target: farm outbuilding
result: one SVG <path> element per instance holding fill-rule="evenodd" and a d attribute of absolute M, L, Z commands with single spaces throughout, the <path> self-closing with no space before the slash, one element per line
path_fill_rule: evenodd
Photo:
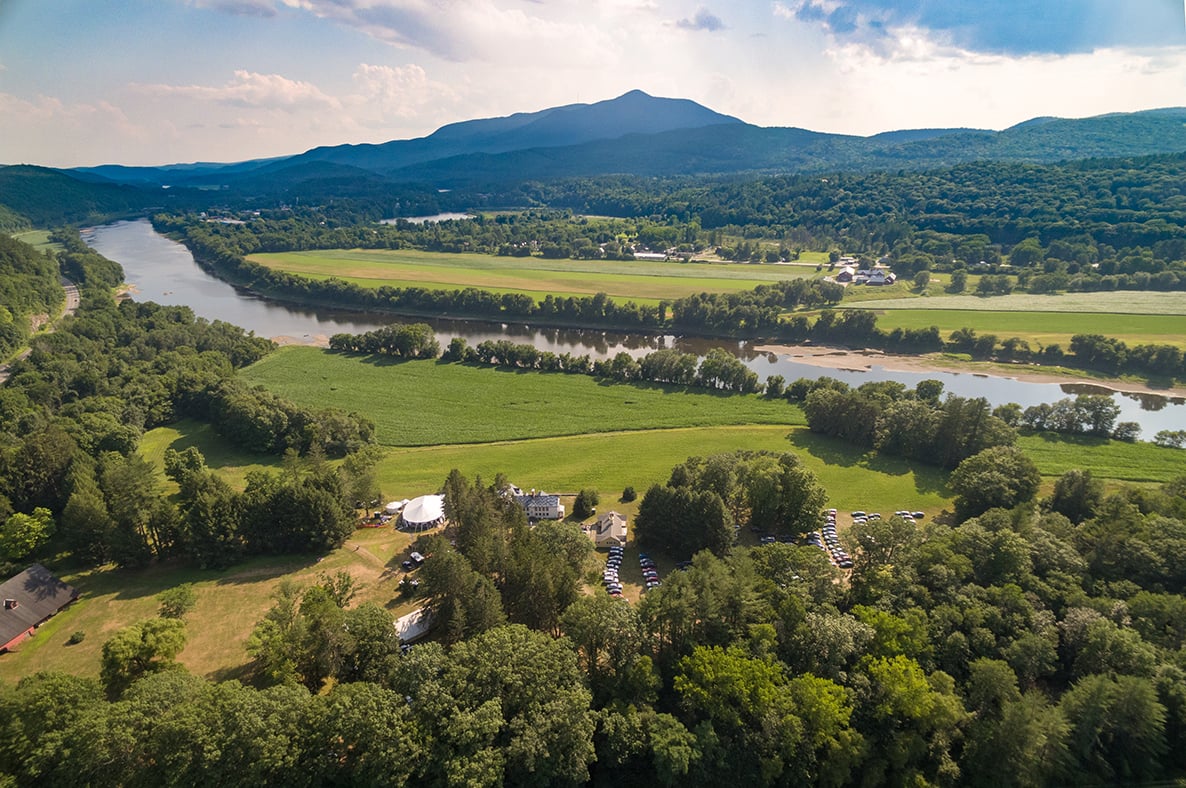
<path fill-rule="evenodd" d="M 0 611 L 0 652 L 6 652 L 27 637 L 31 636 L 38 626 L 75 600 L 79 594 L 73 587 L 63 582 L 38 563 L 34 565 L 0 585 L 0 597 L 3 601 L 3 607 Z"/>

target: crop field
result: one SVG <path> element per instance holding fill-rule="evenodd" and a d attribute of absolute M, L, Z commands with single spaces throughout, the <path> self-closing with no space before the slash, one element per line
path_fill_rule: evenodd
<path fill-rule="evenodd" d="M 653 385 L 637 386 L 600 381 L 588 376 L 509 371 L 429 361 L 396 362 L 388 358 L 364 359 L 307 347 L 282 348 L 241 373 L 243 378 L 309 407 L 331 406 L 363 414 L 376 424 L 379 443 L 390 446 L 411 446 L 476 443 L 639 429 L 756 424 L 803 425 L 802 413 L 781 400 L 769 400 L 756 395 L 716 394 L 702 390 Z"/>
<path fill-rule="evenodd" d="M 410 250 L 362 250 L 352 249 L 250 255 L 248 260 L 280 271 L 320 279 L 336 277 L 365 286 L 419 287 L 447 290 L 471 287 L 493 291 L 523 293 L 541 300 L 544 295 L 584 296 L 604 292 L 615 299 L 654 303 L 698 293 L 749 290 L 760 284 L 815 275 L 814 268 L 802 266 L 731 263 L 683 263 L 679 262 L 550 260 L 536 257 L 523 258 L 478 254 L 449 254 Z"/>
<path fill-rule="evenodd" d="M 1053 433 L 1020 436 L 1016 445 L 1037 464 L 1044 477 L 1056 477 L 1072 469 L 1090 470 L 1095 477 L 1106 480 L 1139 483 L 1163 483 L 1186 474 L 1186 454 L 1183 450 L 1162 447 L 1146 442 L 1128 443 L 1087 436 L 1072 436 Z"/>
<path fill-rule="evenodd" d="M 1066 349 L 1072 336 L 1081 333 L 1095 333 L 1123 340 L 1129 344 L 1168 344 L 1186 348 L 1186 314 L 1140 313 L 1096 313 L 1090 314 L 1056 311 L 1000 311 L 941 309 L 931 308 L 936 299 L 908 301 L 909 308 L 894 308 L 876 307 L 878 327 L 883 330 L 937 327 L 943 337 L 960 328 L 974 328 L 979 334 L 996 334 L 998 338 L 1021 337 L 1035 346 L 1059 343 Z M 870 302 L 859 304 L 863 308 L 874 308 Z"/>
<path fill-rule="evenodd" d="M 949 310 L 1002 312 L 1021 312 L 1097 314 L 1104 313 L 1146 315 L 1186 315 L 1186 292 L 1123 291 L 1092 293 L 1070 293 L 1055 295 L 1044 295 L 1019 293 L 1002 296 L 984 297 L 972 295 L 932 295 L 922 298 L 869 300 L 861 303 L 860 308 L 880 310 L 911 309 Z"/>

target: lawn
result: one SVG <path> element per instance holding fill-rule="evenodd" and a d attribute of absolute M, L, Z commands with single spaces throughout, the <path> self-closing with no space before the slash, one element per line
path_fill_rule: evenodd
<path fill-rule="evenodd" d="M 998 338 L 1021 337 L 1033 346 L 1060 343 L 1065 349 L 1075 333 L 1095 333 L 1122 340 L 1130 344 L 1171 344 L 1186 348 L 1186 314 L 1094 312 L 1089 318 L 1079 312 L 1049 311 L 998 311 L 931 308 L 936 299 L 909 301 L 910 308 L 877 306 L 877 325 L 885 332 L 895 328 L 914 329 L 936 326 L 944 337 L 961 328 L 974 328 L 979 334 L 996 334 Z M 870 301 L 859 305 L 863 308 L 872 308 Z M 924 303 L 927 308 L 917 308 Z"/>
<path fill-rule="evenodd" d="M 365 286 L 422 287 L 432 289 L 455 289 L 470 287 L 494 291 L 525 293 L 538 299 L 547 294 L 581 296 L 604 292 L 616 299 L 653 303 L 707 291 L 737 291 L 754 289 L 755 285 L 816 274 L 811 267 L 724 263 L 720 264 L 640 261 L 582 261 L 567 259 L 521 258 L 479 254 L 449 254 L 410 250 L 364 250 L 356 249 L 260 254 L 248 256 L 250 261 L 284 272 L 316 278 L 338 277 Z"/>
<path fill-rule="evenodd" d="M 817 475 L 832 505 L 842 511 L 923 510 L 929 519 L 952 507 L 945 474 L 934 467 L 871 454 L 806 430 L 798 407 L 750 396 L 729 396 L 604 384 L 587 377 L 506 372 L 430 362 L 381 365 L 304 347 L 280 351 L 249 370 L 248 378 L 309 397 L 308 405 L 343 404 L 342 386 L 326 382 L 351 380 L 349 404 L 383 419 L 386 446 L 376 472 L 385 499 L 404 498 L 438 490 L 451 468 L 488 481 L 501 472 L 519 485 L 571 495 L 584 486 L 601 492 L 600 511 L 616 508 L 633 518 L 639 502 L 619 503 L 622 488 L 632 485 L 641 497 L 650 485 L 666 481 L 672 467 L 688 457 L 746 449 L 793 452 Z M 190 641 L 179 659 L 193 673 L 218 679 L 242 677 L 249 658 L 244 648 L 251 631 L 270 606 L 277 584 L 286 578 L 308 586 L 323 572 L 348 571 L 359 585 L 357 600 L 383 604 L 397 617 L 413 606 L 397 599 L 398 565 L 412 538 L 388 528 L 358 530 L 342 548 L 325 555 L 254 559 L 222 572 L 167 564 L 140 571 L 105 569 L 62 574 L 83 593 L 79 602 L 47 623 L 14 653 L 3 657 L 6 681 L 44 669 L 97 676 L 102 643 L 119 628 L 156 614 L 158 593 L 183 582 L 194 582 L 199 602 L 188 618 Z M 1103 480 L 1158 484 L 1186 471 L 1181 450 L 1043 434 L 1022 436 L 1018 446 L 1036 461 L 1047 483 L 1070 468 L 1086 468 Z M 160 468 L 166 448 L 199 447 L 210 465 L 240 487 L 248 470 L 279 467 L 279 460 L 241 453 L 202 423 L 185 421 L 146 433 L 140 451 Z M 450 441 L 441 445 L 398 445 L 391 439 L 422 434 L 407 423 L 433 423 Z M 86 634 L 82 643 L 70 646 L 65 642 L 76 630 Z M 564 434 L 578 426 L 588 434 Z M 508 433 L 515 439 L 488 437 Z"/>
<path fill-rule="evenodd" d="M 376 423 L 378 442 L 390 446 L 464 444 L 641 429 L 752 424 L 803 425 L 802 413 L 781 400 L 770 400 L 754 395 L 718 394 L 702 390 L 653 385 L 637 386 L 601 381 L 588 376 L 511 371 L 430 361 L 396 362 L 386 357 L 373 360 L 307 347 L 286 347 L 266 357 L 241 373 L 243 378 L 311 408 L 331 406 L 363 414 Z"/>
<path fill-rule="evenodd" d="M 38 252 L 48 250 L 56 252 L 64 250 L 60 244 L 49 241 L 50 231 L 46 230 L 29 230 L 12 234 L 12 237 L 35 248 Z"/>
<path fill-rule="evenodd" d="M 272 557 L 250 560 L 225 571 L 203 570 L 168 564 L 137 571 L 119 570 L 109 567 L 77 573 L 64 572 L 61 577 L 80 591 L 80 599 L 37 630 L 36 635 L 2 658 L 6 681 L 43 670 L 59 670 L 78 675 L 98 676 L 102 646 L 118 629 L 157 614 L 159 592 L 186 582 L 194 583 L 198 603 L 186 619 L 189 640 L 178 660 L 193 673 L 215 679 L 240 678 L 249 659 L 245 646 L 252 629 L 272 604 L 272 596 L 279 582 L 286 578 L 304 586 L 313 585 L 321 573 L 349 572 L 355 579 L 358 590 L 356 602 L 370 601 L 387 607 L 395 617 L 411 610 L 414 605 L 396 599 L 396 586 L 402 573 L 397 564 L 412 540 L 409 535 L 387 528 L 359 530 L 343 547 L 323 557 L 309 556 Z M 66 642 L 75 631 L 85 633 L 83 642 L 71 646 Z"/>

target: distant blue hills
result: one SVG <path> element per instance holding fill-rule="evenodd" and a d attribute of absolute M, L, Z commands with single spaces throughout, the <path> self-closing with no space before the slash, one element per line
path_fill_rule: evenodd
<path fill-rule="evenodd" d="M 202 163 L 147 167 L 126 167 L 114 164 L 74 169 L 73 174 L 126 184 L 218 187 L 270 191 L 269 185 L 323 179 L 436 183 L 444 188 L 487 181 L 623 174 L 651 176 L 927 168 L 980 160 L 1047 162 L 1089 158 L 1111 158 L 1186 151 L 1186 107 L 1104 115 L 1083 119 L 1036 118 L 999 132 L 962 128 L 897 130 L 865 137 L 816 132 L 798 128 L 754 126 L 686 99 L 660 98 L 635 90 L 613 99 L 589 104 L 571 104 L 528 113 L 448 124 L 427 137 L 376 144 L 349 144 L 316 148 L 293 156 L 225 164 Z"/>
<path fill-rule="evenodd" d="M 215 191 L 234 201 L 306 199 L 317 202 L 339 196 L 385 201 L 412 188 L 425 195 L 456 189 L 503 191 L 513 184 L 560 178 L 618 175 L 656 177 L 922 170 L 980 161 L 1047 163 L 1186 152 L 1186 108 L 1169 108 L 1080 119 L 1036 118 L 1001 131 L 954 128 L 894 130 L 866 137 L 825 133 L 790 127 L 759 127 L 685 99 L 654 97 L 636 89 L 614 99 L 446 125 L 426 137 L 375 144 L 348 144 L 316 148 L 292 156 L 228 163 L 207 162 L 142 168 L 115 164 L 63 170 L 24 166 L 0 167 L 0 203 L 38 223 L 101 215 L 105 208 L 133 210 L 199 204 Z M 70 200 L 55 206 L 53 194 L 72 194 Z"/>

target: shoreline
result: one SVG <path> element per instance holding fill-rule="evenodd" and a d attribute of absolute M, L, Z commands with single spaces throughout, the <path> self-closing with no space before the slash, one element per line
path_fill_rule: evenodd
<path fill-rule="evenodd" d="M 1155 395 L 1170 398 L 1186 398 L 1186 386 L 1157 388 L 1141 382 L 1109 378 L 1098 378 L 1074 371 L 1063 374 L 1046 370 L 1038 365 L 1007 365 L 990 362 L 964 362 L 937 358 L 933 355 L 921 356 L 895 354 L 874 350 L 858 350 L 824 346 L 802 346 L 766 344 L 754 346 L 757 353 L 773 353 L 792 361 L 829 370 L 870 371 L 874 365 L 892 371 L 925 373 L 934 371 L 963 373 L 975 376 L 1002 378 L 1034 383 L 1091 385 L 1121 394 Z M 329 336 L 325 334 L 302 335 L 280 335 L 269 338 L 279 346 L 301 345 L 325 348 L 329 347 Z"/>
<path fill-rule="evenodd" d="M 870 371 L 875 365 L 891 371 L 924 373 L 932 371 L 953 372 L 1037 383 L 1060 384 L 1081 384 L 1095 386 L 1115 392 L 1179 398 L 1186 397 L 1186 387 L 1157 388 L 1142 382 L 1110 378 L 1100 378 L 1074 371 L 1065 374 L 1049 371 L 1038 365 L 1006 365 L 990 362 L 964 362 L 937 358 L 932 355 L 920 356 L 893 354 L 875 350 L 858 350 L 821 346 L 796 346 L 772 344 L 755 346 L 754 350 L 761 353 L 773 353 L 795 362 L 833 370 Z"/>

